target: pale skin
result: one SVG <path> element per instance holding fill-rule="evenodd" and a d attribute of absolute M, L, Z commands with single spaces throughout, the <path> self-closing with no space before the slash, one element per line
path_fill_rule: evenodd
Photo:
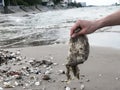
<path fill-rule="evenodd" d="M 84 20 L 78 20 L 72 27 L 70 32 L 70 36 L 74 38 L 75 37 L 82 34 L 89 34 L 94 32 L 99 29 L 107 26 L 111 26 L 120 25 L 120 10 L 118 11 L 113 13 L 103 18 L 96 20 L 92 21 Z M 77 29 L 80 28 L 82 29 L 78 32 L 76 33 L 73 32 Z"/>

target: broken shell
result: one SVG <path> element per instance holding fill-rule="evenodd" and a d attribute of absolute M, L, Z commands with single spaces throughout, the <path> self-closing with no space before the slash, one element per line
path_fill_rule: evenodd
<path fill-rule="evenodd" d="M 65 71 L 63 70 L 59 70 L 59 74 L 65 74 Z"/>
<path fill-rule="evenodd" d="M 70 87 L 66 87 L 66 90 L 70 90 Z"/>
<path fill-rule="evenodd" d="M 45 75 L 51 74 L 51 71 L 49 70 L 48 69 L 45 73 Z"/>
<path fill-rule="evenodd" d="M 1 88 L 0 86 L 0 90 L 3 90 L 2 86 Z"/>
<path fill-rule="evenodd" d="M 119 77 L 114 78 L 117 80 L 119 80 L 120 78 Z"/>
<path fill-rule="evenodd" d="M 20 84 L 16 81 L 15 80 L 15 85 L 18 86 Z"/>
<path fill-rule="evenodd" d="M 101 75 L 103 74 L 99 74 L 99 77 L 103 76 Z"/>
<path fill-rule="evenodd" d="M 40 84 L 39 80 L 38 82 L 35 82 L 36 87 L 37 86 L 40 85 Z"/>
<path fill-rule="evenodd" d="M 81 84 L 80 89 L 83 90 L 84 90 L 85 87 L 84 84 Z"/>
<path fill-rule="evenodd" d="M 20 51 L 18 51 L 17 50 L 16 55 L 20 55 Z"/>
<path fill-rule="evenodd" d="M 58 63 L 53 63 L 54 66 L 58 65 Z"/>
<path fill-rule="evenodd" d="M 4 83 L 4 88 L 13 88 L 16 87 L 10 84 L 12 83 L 9 82 L 4 82 L 3 85 Z"/>

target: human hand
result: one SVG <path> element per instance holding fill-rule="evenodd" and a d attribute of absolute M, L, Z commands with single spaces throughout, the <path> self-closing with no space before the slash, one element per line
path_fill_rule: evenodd
<path fill-rule="evenodd" d="M 70 32 L 70 36 L 73 38 L 79 35 L 84 34 L 88 34 L 92 33 L 97 30 L 98 26 L 96 22 L 96 21 L 80 20 L 78 20 L 72 27 Z M 80 28 L 81 30 L 79 32 L 75 33 L 74 34 L 75 30 L 76 30 Z"/>

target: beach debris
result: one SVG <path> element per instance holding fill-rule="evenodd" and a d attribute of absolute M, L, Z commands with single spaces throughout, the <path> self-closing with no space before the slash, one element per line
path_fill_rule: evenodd
<path fill-rule="evenodd" d="M 120 80 L 120 78 L 118 77 L 116 77 L 115 80 Z"/>
<path fill-rule="evenodd" d="M 34 85 L 39 86 L 40 84 L 40 82 L 38 81 L 34 83 L 36 84 Z"/>
<path fill-rule="evenodd" d="M 90 80 L 88 79 L 84 80 L 87 82 L 90 82 Z"/>
<path fill-rule="evenodd" d="M 16 87 L 10 84 L 12 83 L 9 82 L 4 82 L 3 84 L 5 89 L 6 88 L 13 88 Z"/>
<path fill-rule="evenodd" d="M 69 47 L 69 53 L 67 58 L 68 62 L 66 65 L 66 69 L 67 69 L 66 75 L 68 80 L 72 78 L 71 77 L 70 72 L 72 71 L 74 76 L 78 78 L 79 80 L 79 71 L 78 64 L 82 64 L 87 60 L 89 53 L 89 46 L 88 39 L 86 35 L 80 35 L 74 38 L 70 38 L 69 45 L 70 49 Z M 75 33 L 79 31 L 81 30 L 79 29 L 74 32 Z"/>
<path fill-rule="evenodd" d="M 0 90 L 3 90 L 2 86 L 1 88 L 0 86 Z"/>
<path fill-rule="evenodd" d="M 57 73 L 61 74 L 65 74 L 65 71 L 63 70 L 59 70 L 59 72 Z"/>
<path fill-rule="evenodd" d="M 83 90 L 85 89 L 85 85 L 83 84 L 81 84 L 80 89 Z"/>
<path fill-rule="evenodd" d="M 103 74 L 99 74 L 99 77 L 103 76 L 101 75 Z"/>
<path fill-rule="evenodd" d="M 71 90 L 70 87 L 66 87 L 65 90 Z"/>
<path fill-rule="evenodd" d="M 44 80 L 50 80 L 50 76 L 48 75 L 43 75 L 42 78 Z"/>

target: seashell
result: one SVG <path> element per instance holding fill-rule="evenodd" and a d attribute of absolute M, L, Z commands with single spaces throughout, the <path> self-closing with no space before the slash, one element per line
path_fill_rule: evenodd
<path fill-rule="evenodd" d="M 37 86 L 41 85 L 40 84 L 39 80 L 38 82 L 35 82 L 36 87 Z"/>
<path fill-rule="evenodd" d="M 71 90 L 70 87 L 66 87 L 65 90 Z"/>
<path fill-rule="evenodd" d="M 84 84 L 81 84 L 80 89 L 82 90 L 86 89 L 85 88 Z"/>
<path fill-rule="evenodd" d="M 20 84 L 16 81 L 15 80 L 15 85 L 18 86 Z"/>
<path fill-rule="evenodd" d="M 3 90 L 2 86 L 1 88 L 0 86 L 0 90 Z"/>

